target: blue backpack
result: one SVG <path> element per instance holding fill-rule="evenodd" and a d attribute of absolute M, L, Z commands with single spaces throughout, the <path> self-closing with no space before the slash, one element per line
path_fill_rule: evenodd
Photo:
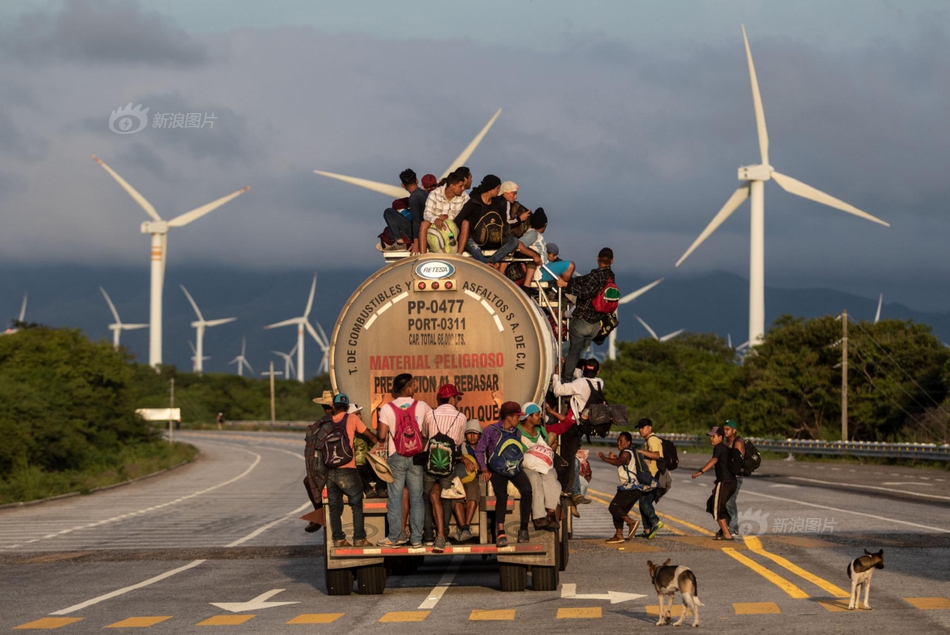
<path fill-rule="evenodd" d="M 488 466 L 491 471 L 510 478 L 514 477 L 520 472 L 524 456 L 524 448 L 519 439 L 517 429 L 506 431 L 499 425 L 500 435 L 499 439 L 488 460 Z"/>

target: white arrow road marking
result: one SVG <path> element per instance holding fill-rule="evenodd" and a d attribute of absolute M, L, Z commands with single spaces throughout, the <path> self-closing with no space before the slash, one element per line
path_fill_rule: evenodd
<path fill-rule="evenodd" d="M 255 610 L 299 603 L 295 601 L 291 602 L 269 602 L 268 599 L 285 590 L 283 589 L 274 589 L 256 597 L 250 601 L 237 603 L 211 603 L 212 605 L 233 613 Z"/>
<path fill-rule="evenodd" d="M 576 594 L 576 584 L 563 583 L 562 586 L 561 599 L 603 600 L 609 600 L 611 604 L 615 604 L 647 597 L 647 595 L 609 591 L 605 594 Z"/>

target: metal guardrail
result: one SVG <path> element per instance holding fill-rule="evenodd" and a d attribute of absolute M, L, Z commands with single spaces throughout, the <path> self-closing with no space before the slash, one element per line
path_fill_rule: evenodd
<path fill-rule="evenodd" d="M 850 456 L 860 456 L 884 458 L 919 459 L 938 461 L 950 461 L 950 444 L 894 443 L 849 441 L 848 442 L 836 441 L 796 440 L 790 439 L 780 440 L 749 437 L 759 451 L 786 452 L 793 454 L 804 454 Z M 672 441 L 679 446 L 709 446 L 708 437 L 704 435 L 669 434 L 661 436 Z M 606 438 L 592 437 L 591 443 L 598 444 L 613 445 L 616 441 L 617 433 L 611 431 Z M 634 434 L 634 442 L 642 441 Z"/>
<path fill-rule="evenodd" d="M 305 430 L 314 421 L 274 421 L 267 420 L 265 421 L 226 421 L 224 425 L 224 429 L 233 428 L 264 428 L 300 430 Z"/>

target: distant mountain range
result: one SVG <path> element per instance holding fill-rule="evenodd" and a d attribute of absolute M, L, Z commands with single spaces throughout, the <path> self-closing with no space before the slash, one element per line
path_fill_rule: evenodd
<path fill-rule="evenodd" d="M 279 370 L 284 364 L 271 350 L 288 352 L 296 343 L 296 331 L 291 327 L 263 331 L 263 325 L 302 315 L 309 291 L 313 270 L 261 271 L 195 266 L 169 267 L 166 272 L 165 295 L 164 361 L 185 370 L 191 370 L 189 339 L 194 341 L 193 312 L 178 284 L 185 284 L 207 319 L 238 317 L 236 322 L 208 329 L 205 338 L 205 372 L 235 372 L 236 366 L 227 363 L 240 353 L 242 335 L 247 337 L 247 357 L 257 374 L 264 370 L 272 359 Z M 148 323 L 149 277 L 148 268 L 122 267 L 0 265 L 0 324 L 4 329 L 18 314 L 24 291 L 29 293 L 26 321 L 56 326 L 78 327 L 93 339 L 112 339 L 107 325 L 114 320 L 98 288 L 101 284 L 110 295 L 124 323 Z M 619 340 L 633 340 L 649 336 L 633 315 L 638 314 L 660 335 L 682 328 L 696 332 L 713 332 L 725 338 L 730 333 L 735 346 L 748 339 L 748 280 L 729 273 L 716 273 L 690 278 L 669 279 L 620 311 Z M 766 287 L 767 324 L 783 313 L 809 317 L 840 313 L 845 308 L 854 319 L 873 320 L 878 298 L 866 298 L 830 289 L 797 289 Z M 329 336 L 338 314 L 351 294 L 375 269 L 320 271 L 311 319 L 321 322 Z M 950 343 L 950 313 L 923 312 L 885 301 L 881 317 L 904 319 L 931 325 L 936 336 Z M 122 343 L 142 362 L 147 364 L 148 330 L 144 329 L 122 333 Z M 309 336 L 305 345 L 307 377 L 314 374 L 323 354 Z M 617 272 L 622 293 L 635 290 L 652 280 Z"/>

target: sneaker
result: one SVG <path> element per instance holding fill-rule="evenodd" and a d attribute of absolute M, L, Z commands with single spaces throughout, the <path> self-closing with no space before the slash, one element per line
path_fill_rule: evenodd
<path fill-rule="evenodd" d="M 423 548 L 424 544 L 420 541 L 416 542 L 412 542 L 410 545 L 411 548 L 416 549 Z"/>
<path fill-rule="evenodd" d="M 635 520 L 633 524 L 628 526 L 628 532 L 626 538 L 627 542 L 628 541 L 635 537 L 636 531 L 640 524 L 640 520 Z"/>
<path fill-rule="evenodd" d="M 341 540 L 334 540 L 332 545 L 336 548 L 340 548 L 351 547 L 351 545 L 345 538 Z"/>
<path fill-rule="evenodd" d="M 443 553 L 445 549 L 446 545 L 446 539 L 443 537 L 437 537 L 434 542 L 432 548 L 433 553 Z"/>
<path fill-rule="evenodd" d="M 318 523 L 311 521 L 305 528 L 305 532 L 312 533 L 316 532 L 320 530 L 322 526 Z"/>
<path fill-rule="evenodd" d="M 459 532 L 458 537 L 458 542 L 463 543 L 468 541 L 473 538 L 471 531 L 466 529 Z"/>
<path fill-rule="evenodd" d="M 386 547 L 391 548 L 399 546 L 398 542 L 393 542 L 387 537 L 386 537 L 376 543 L 376 546 L 381 547 Z"/>
<path fill-rule="evenodd" d="M 517 542 L 520 543 L 528 543 L 530 539 L 528 529 L 521 529 L 519 532 Z"/>
<path fill-rule="evenodd" d="M 370 547 L 373 545 L 368 540 L 364 539 L 359 539 L 361 540 L 355 540 L 353 546 L 356 547 Z"/>
<path fill-rule="evenodd" d="M 592 503 L 592 500 L 583 496 L 580 496 L 579 500 L 577 502 L 580 504 L 588 504 Z"/>
<path fill-rule="evenodd" d="M 406 545 L 409 541 L 409 535 L 407 531 L 403 530 L 399 534 L 395 543 L 398 546 Z"/>
<path fill-rule="evenodd" d="M 662 521 L 658 521 L 658 522 L 650 531 L 647 538 L 651 540 L 655 537 L 660 529 L 664 527 L 664 523 Z"/>
<path fill-rule="evenodd" d="M 508 540 L 506 534 L 500 534 L 496 540 L 496 547 L 503 548 L 508 546 Z"/>
<path fill-rule="evenodd" d="M 614 535 L 606 540 L 606 544 L 621 544 L 625 542 L 623 536 Z"/>

